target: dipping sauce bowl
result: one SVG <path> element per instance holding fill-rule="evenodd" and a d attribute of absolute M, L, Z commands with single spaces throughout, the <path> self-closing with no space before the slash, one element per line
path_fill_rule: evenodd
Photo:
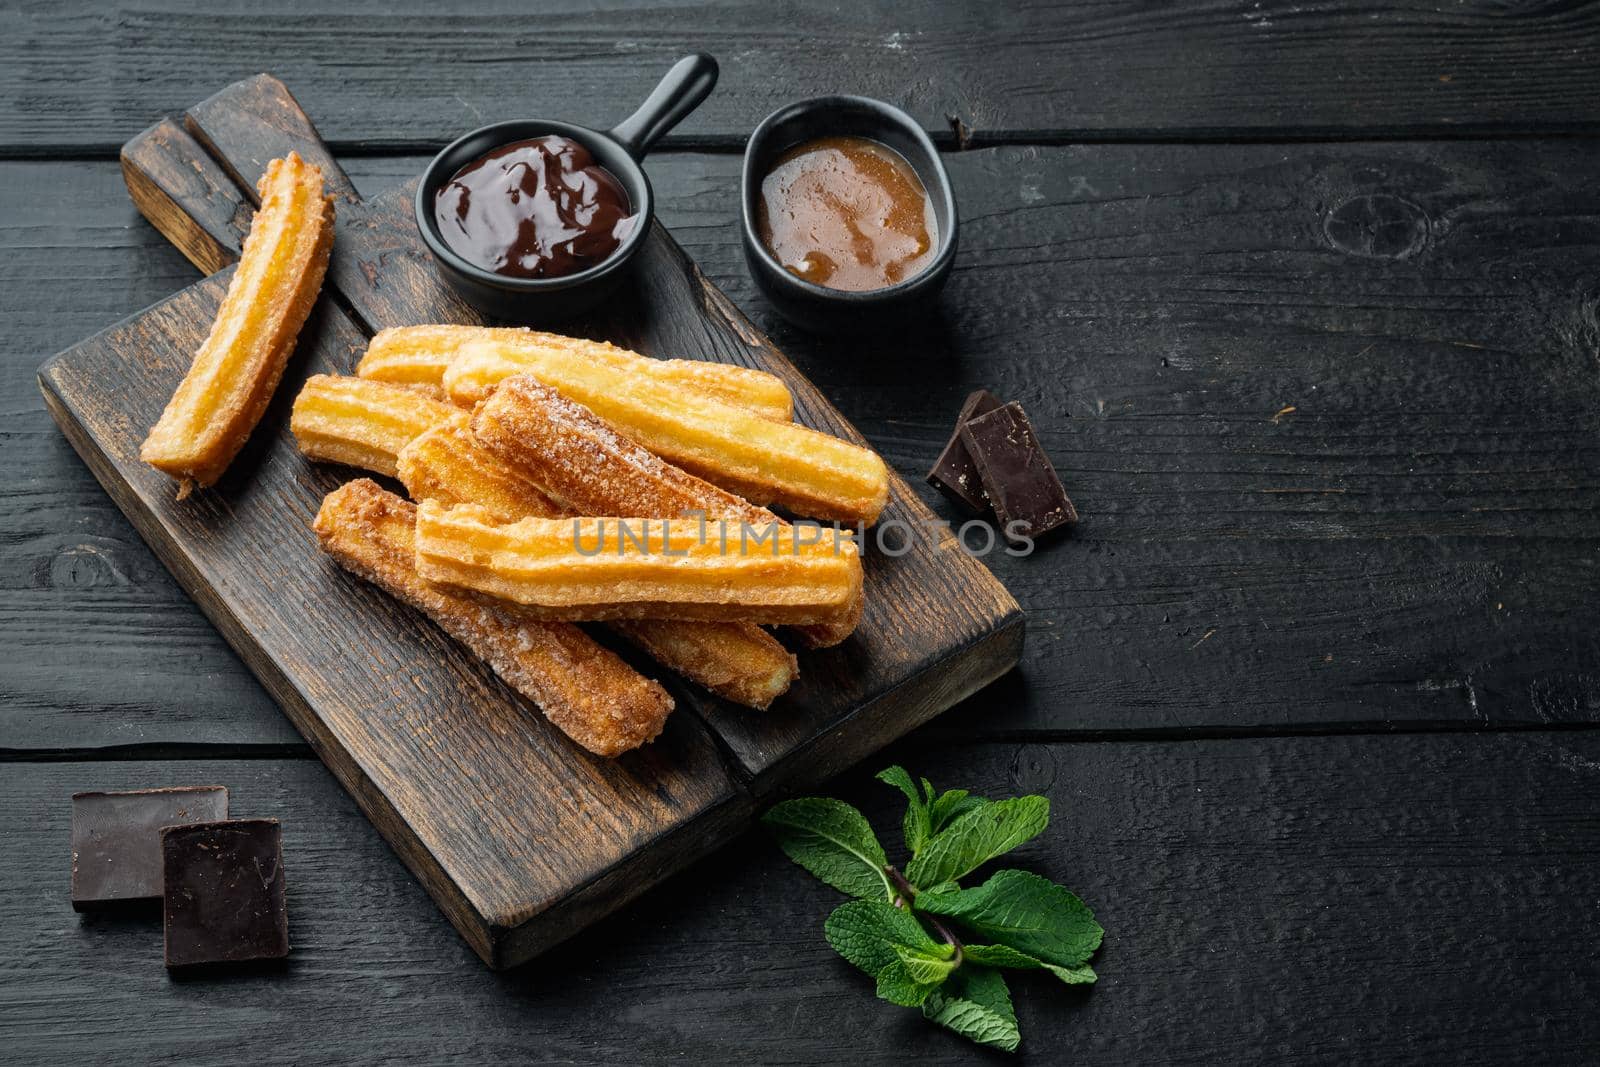
<path fill-rule="evenodd" d="M 829 333 L 888 326 L 926 312 L 947 280 L 956 256 L 958 223 L 956 207 L 948 176 L 936 149 L 922 128 L 901 110 L 878 100 L 853 96 L 827 96 L 798 102 L 774 112 L 758 126 L 747 144 L 741 176 L 742 243 L 749 270 L 764 295 L 785 318 L 803 329 Z M 935 234 L 931 255 L 919 258 L 920 269 L 894 283 L 871 289 L 833 288 L 805 278 L 785 267 L 762 237 L 763 182 L 790 150 L 809 142 L 842 137 L 862 137 L 891 149 L 912 169 L 926 191 Z"/>
<path fill-rule="evenodd" d="M 545 323 L 586 312 L 610 295 L 625 278 L 632 259 L 646 239 L 653 220 L 654 192 L 640 163 L 653 144 L 703 102 L 717 83 L 718 65 L 710 55 L 692 54 L 676 63 L 634 114 L 607 133 L 552 119 L 513 120 L 479 128 L 454 141 L 434 157 L 423 172 L 416 191 L 414 210 L 420 235 L 446 281 L 468 302 L 495 319 L 525 323 Z M 612 252 L 592 266 L 551 277 L 524 277 L 498 272 L 463 256 L 445 240 L 435 214 L 438 194 L 467 165 L 506 145 L 554 135 L 575 141 L 623 188 L 633 222 Z"/>

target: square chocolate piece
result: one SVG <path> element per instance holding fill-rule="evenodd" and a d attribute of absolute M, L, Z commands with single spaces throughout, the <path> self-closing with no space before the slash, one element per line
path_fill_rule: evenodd
<path fill-rule="evenodd" d="M 245 819 L 170 827 L 163 831 L 165 959 L 168 968 L 286 958 L 289 949 L 280 823 L 274 819 Z"/>
<path fill-rule="evenodd" d="M 223 786 L 199 786 L 116 792 L 82 792 L 73 794 L 71 900 L 75 911 L 143 902 L 153 904 L 162 897 L 161 828 L 173 825 L 227 819 L 229 794 Z"/>
<path fill-rule="evenodd" d="M 1002 406 L 1002 402 L 987 390 L 979 389 L 969 394 L 963 404 L 950 438 L 926 479 L 954 502 L 975 514 L 980 514 L 988 509 L 989 503 L 968 450 L 961 438 L 961 429 L 972 418 L 996 410 Z"/>
<path fill-rule="evenodd" d="M 976 416 L 962 425 L 961 434 L 1004 535 L 1013 542 L 1036 537 L 1060 526 L 1077 522 L 1077 514 L 1019 403 L 1012 402 L 987 414 Z"/>

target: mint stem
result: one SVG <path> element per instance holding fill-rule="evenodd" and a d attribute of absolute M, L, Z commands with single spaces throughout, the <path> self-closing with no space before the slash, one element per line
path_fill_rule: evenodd
<path fill-rule="evenodd" d="M 901 873 L 892 865 L 887 865 L 885 871 L 898 894 L 895 903 L 896 907 L 908 907 L 915 898 L 917 891 Z"/>
<path fill-rule="evenodd" d="M 897 891 L 894 906 L 909 911 L 913 911 L 912 905 L 917 893 L 916 889 L 893 865 L 887 865 L 884 870 Z M 960 966 L 964 945 L 936 916 L 913 912 L 920 918 L 926 921 L 945 942 L 955 949 L 955 965 Z"/>

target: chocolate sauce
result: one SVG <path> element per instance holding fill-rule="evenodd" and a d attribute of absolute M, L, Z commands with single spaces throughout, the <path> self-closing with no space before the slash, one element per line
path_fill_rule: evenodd
<path fill-rule="evenodd" d="M 934 258 L 938 232 L 932 202 L 913 168 L 897 152 L 875 141 L 857 136 L 836 136 L 805 142 L 783 154 L 763 179 L 757 217 L 761 240 L 787 270 L 803 279 L 832 289 L 861 291 L 884 288 L 916 275 Z"/>
<path fill-rule="evenodd" d="M 589 150 L 573 139 L 553 135 L 502 145 L 461 168 L 438 192 L 434 206 L 436 222 L 445 244 L 470 263 L 499 274 L 524 278 L 554 278 L 593 267 L 608 258 L 637 225 L 627 195 L 617 178 L 595 162 Z"/>

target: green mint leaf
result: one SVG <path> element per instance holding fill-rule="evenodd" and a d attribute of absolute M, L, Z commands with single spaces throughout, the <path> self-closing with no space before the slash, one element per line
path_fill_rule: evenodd
<path fill-rule="evenodd" d="M 868 974 L 875 975 L 901 959 L 895 950 L 900 947 L 919 949 L 932 955 L 940 948 L 916 918 L 905 910 L 879 900 L 858 900 L 839 905 L 825 921 L 825 934 L 829 942 L 841 956 Z"/>
<path fill-rule="evenodd" d="M 1100 944 L 1104 933 L 1086 904 L 1072 892 L 1040 876 L 1022 870 L 1000 870 L 980 887 L 952 892 L 918 894 L 915 905 L 921 911 L 950 918 L 974 932 L 1047 965 L 1071 970 L 1086 962 Z"/>
<path fill-rule="evenodd" d="M 908 772 L 896 764 L 876 774 L 876 778 L 898 789 L 906 796 L 908 804 L 903 821 L 903 832 L 907 848 L 914 854 L 921 849 L 932 834 L 929 807 Z"/>
<path fill-rule="evenodd" d="M 1034 957 L 1003 945 L 964 945 L 963 950 L 964 959 L 989 966 L 1019 969 L 1045 969 L 1067 984 L 1085 984 L 1095 982 L 1098 978 L 1092 967 L 1085 963 L 1072 967 L 1064 967 L 1046 963 Z"/>
<path fill-rule="evenodd" d="M 895 951 L 908 977 L 918 984 L 936 985 L 944 981 L 956 966 L 953 946 L 943 945 L 934 951 L 908 946 L 896 946 Z"/>
<path fill-rule="evenodd" d="M 857 900 L 838 906 L 825 922 L 825 934 L 831 946 L 846 960 L 877 980 L 877 996 L 901 1006 L 918 1006 L 954 968 L 953 947 L 935 942 L 912 914 L 880 900 Z"/>
<path fill-rule="evenodd" d="M 1003 976 L 998 972 L 974 963 L 966 963 L 940 988 L 929 995 L 922 1003 L 923 1014 L 928 1019 L 978 1043 L 1014 1052 L 1020 1045 L 1020 1036 L 1013 1007 Z"/>
<path fill-rule="evenodd" d="M 907 796 L 908 800 L 915 804 L 921 805 L 925 802 L 915 782 L 904 768 L 898 765 L 892 765 L 875 774 L 876 780 L 886 783 L 898 789 Z"/>
<path fill-rule="evenodd" d="M 867 820 L 857 809 L 840 801 L 827 798 L 799 798 L 775 805 L 762 816 L 762 820 L 774 833 L 781 848 L 792 860 L 829 885 L 853 896 L 887 901 L 895 896 L 886 874 L 887 859 Z"/>
<path fill-rule="evenodd" d="M 986 802 L 958 817 L 932 838 L 907 866 L 905 876 L 915 886 L 931 885 L 960 878 L 986 862 L 1012 849 L 1040 833 L 1048 823 L 1049 800 L 1041 796 L 1025 796 L 994 802 Z"/>
<path fill-rule="evenodd" d="M 960 816 L 985 804 L 986 799 L 969 795 L 968 791 L 956 789 L 947 791 L 929 804 L 929 816 L 932 832 L 936 833 Z"/>
<path fill-rule="evenodd" d="M 1091 984 L 1097 981 L 1098 976 L 1093 967 L 1086 963 L 1069 968 L 1058 967 L 1053 965 L 1045 965 L 1046 969 L 1067 984 Z"/>
<path fill-rule="evenodd" d="M 881 999 L 901 1007 L 919 1007 L 939 987 L 937 983 L 919 983 L 910 976 L 903 965 L 897 964 L 876 975 L 875 984 L 875 993 Z"/>

